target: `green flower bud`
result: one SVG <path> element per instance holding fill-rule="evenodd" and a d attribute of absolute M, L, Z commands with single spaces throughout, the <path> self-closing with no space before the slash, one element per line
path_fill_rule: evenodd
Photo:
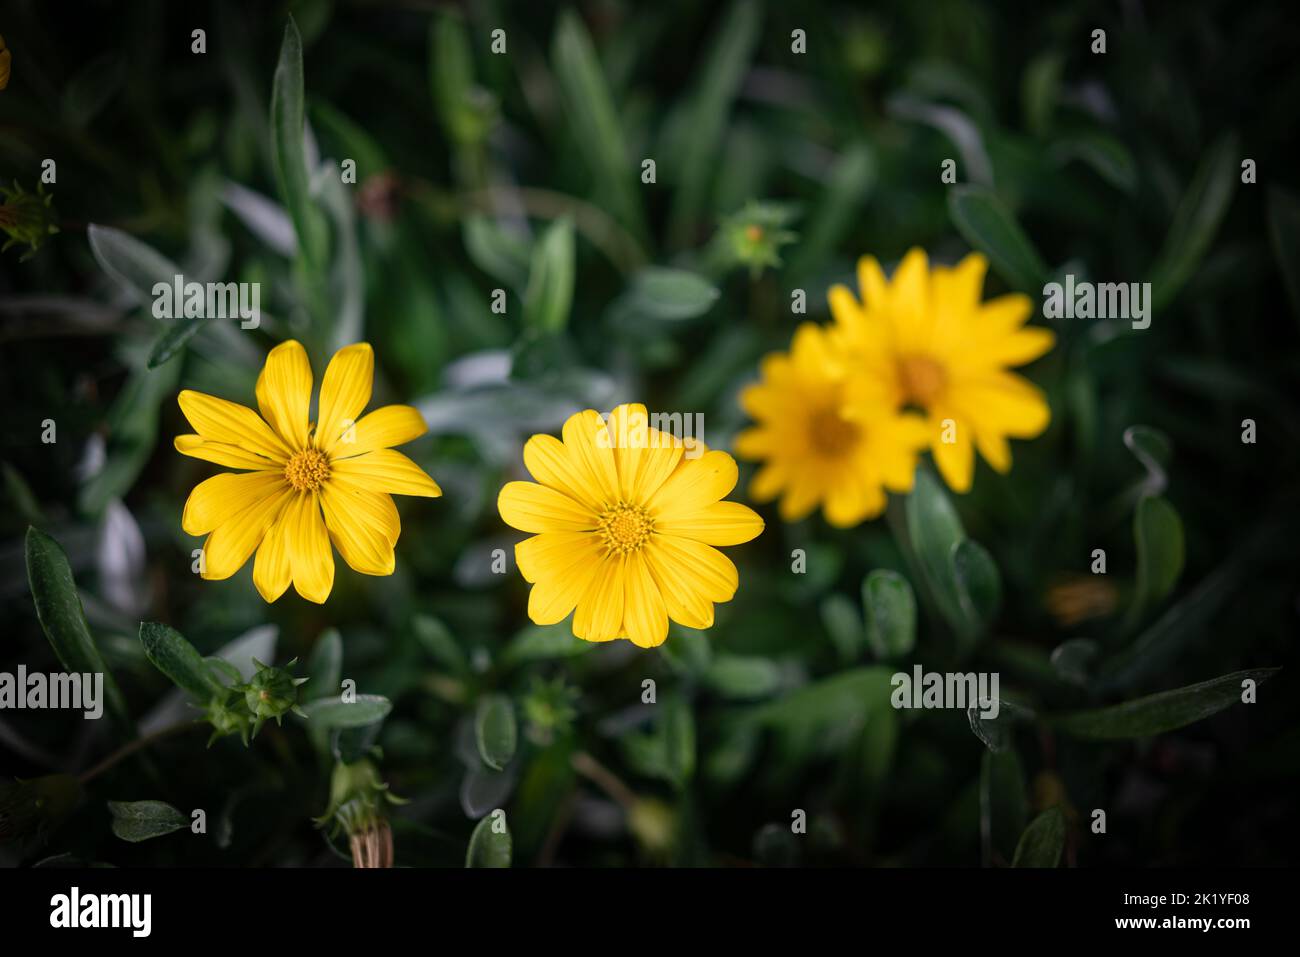
<path fill-rule="evenodd" d="M 771 203 L 750 201 L 740 210 L 723 220 L 714 241 L 714 255 L 727 267 L 742 265 L 748 267 L 752 277 L 757 278 L 765 268 L 775 268 L 781 265 L 780 249 L 797 238 L 795 233 L 785 228 L 794 217 L 794 211 L 788 206 Z"/>
<path fill-rule="evenodd" d="M 35 253 L 46 236 L 59 232 L 56 223 L 57 215 L 51 204 L 52 196 L 45 193 L 44 184 L 39 184 L 36 194 L 25 192 L 15 179 L 12 189 L 0 186 L 0 228 L 9 238 L 0 248 L 0 253 L 19 243 L 31 248 L 20 257 L 20 262 L 28 259 Z"/>
<path fill-rule="evenodd" d="M 293 677 L 289 669 L 297 662 L 296 657 L 283 668 L 268 666 L 254 659 L 257 670 L 249 682 L 239 687 L 243 691 L 245 704 L 254 721 L 252 733 L 254 737 L 267 718 L 274 718 L 279 725 L 283 715 L 291 710 L 299 714 L 304 714 L 298 706 L 298 688 L 309 679 Z"/>
<path fill-rule="evenodd" d="M 243 698 L 237 691 L 231 690 L 213 698 L 205 710 L 205 718 L 214 728 L 208 742 L 208 747 L 219 738 L 232 734 L 239 734 L 243 743 L 247 746 L 252 728 L 252 718 L 247 709 Z"/>
<path fill-rule="evenodd" d="M 337 762 L 331 776 L 330 802 L 325 812 L 314 821 L 318 827 L 329 827 L 331 836 L 343 832 L 348 836 L 355 867 L 391 867 L 393 858 L 392 832 L 383 811 L 387 804 L 400 804 L 406 802 L 391 794 L 371 761 L 364 758 L 353 763 Z"/>

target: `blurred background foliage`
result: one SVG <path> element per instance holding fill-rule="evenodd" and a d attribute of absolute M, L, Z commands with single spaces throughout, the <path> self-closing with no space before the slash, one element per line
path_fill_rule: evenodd
<path fill-rule="evenodd" d="M 54 712 L 0 714 L 0 772 L 42 784 L 8 784 L 6 863 L 307 865 L 391 857 L 399 864 L 996 864 L 1063 861 L 1080 866 L 1283 862 L 1293 839 L 1300 697 L 1285 670 L 1241 706 L 1239 677 L 1144 702 L 1143 697 L 1289 661 L 1296 627 L 1298 209 L 1293 142 L 1300 77 L 1286 4 L 685 3 L 88 3 L 75 7 L 14 0 L 0 25 L 13 65 L 0 101 L 0 180 L 36 193 L 44 158 L 57 161 L 49 234 L 0 256 L 4 487 L 0 669 L 56 670 L 70 638 L 112 670 L 128 715 L 114 724 Z M 971 494 L 951 497 L 929 475 L 883 519 L 846 531 L 777 521 L 736 557 L 742 587 L 706 636 L 675 626 L 662 650 L 581 644 L 563 625 L 532 627 L 495 492 L 522 472 L 521 442 L 578 409 L 639 400 L 662 412 L 703 413 L 708 443 L 725 449 L 744 421 L 735 396 L 801 319 L 828 320 L 825 291 L 868 252 L 890 266 L 914 244 L 946 263 L 977 247 L 993 262 L 986 294 L 1021 288 L 1037 299 L 1052 276 L 1153 283 L 1158 307 L 1149 330 L 1101 319 L 1053 322 L 1059 346 L 1029 370 L 1054 409 L 1048 434 L 1016 445 L 1009 477 L 979 467 Z M 340 568 L 329 603 L 261 602 L 246 569 L 228 582 L 200 582 L 179 519 L 187 491 L 216 469 L 174 453 L 180 387 L 248 403 L 266 350 L 291 335 L 306 343 L 319 375 L 333 348 L 363 338 L 377 347 L 376 401 L 417 404 L 432 432 L 408 450 L 446 490 L 442 500 L 403 500 L 397 573 L 377 580 Z M 155 663 L 167 641 L 226 659 L 247 679 L 255 665 L 298 658 L 307 715 L 267 724 L 249 746 L 172 725 L 197 715 Z M 261 282 L 262 327 L 154 320 L 147 288 L 176 271 L 190 279 Z M 889 707 L 889 675 L 913 667 L 1001 672 L 1000 719 Z M 336 690 L 341 675 L 378 703 L 368 727 L 339 729 L 312 701 Z M 54 552 L 26 526 L 41 528 L 66 551 L 90 627 L 84 633 Z M 45 641 L 28 584 L 33 548 L 55 633 Z M 48 797 L 40 835 L 15 838 L 35 787 Z M 358 849 L 355 831 L 387 817 L 393 837 Z M 194 808 L 207 811 L 209 840 L 176 833 Z M 125 741 L 169 733 L 99 767 Z M 509 842 L 480 824 L 504 808 Z M 494 548 L 511 555 L 507 575 L 492 572 Z M 807 317 L 791 313 L 795 289 L 807 291 Z M 950 157 L 960 186 L 939 181 Z"/>

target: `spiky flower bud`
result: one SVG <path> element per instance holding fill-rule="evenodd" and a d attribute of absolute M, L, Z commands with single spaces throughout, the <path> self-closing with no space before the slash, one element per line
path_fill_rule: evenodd
<path fill-rule="evenodd" d="M 240 687 L 244 694 L 245 704 L 253 719 L 252 734 L 256 735 L 265 720 L 273 717 L 279 725 L 284 714 L 290 711 L 306 716 L 298 705 L 299 688 L 308 678 L 295 678 L 290 670 L 297 661 L 296 657 L 283 668 L 264 665 L 256 659 L 252 660 L 257 669 L 250 681 Z"/>
<path fill-rule="evenodd" d="M 757 278 L 765 268 L 774 268 L 781 265 L 780 249 L 797 238 L 795 233 L 786 228 L 794 215 L 791 208 L 778 204 L 752 201 L 722 222 L 714 242 L 714 253 L 726 267 L 741 265 L 748 268 L 753 278 Z"/>
<path fill-rule="evenodd" d="M 55 211 L 52 206 L 52 195 L 45 193 L 44 184 L 39 184 L 35 194 L 26 192 L 15 179 L 12 189 L 0 185 L 0 228 L 9 238 L 0 248 L 1 253 L 18 243 L 31 247 L 19 258 L 20 262 L 30 258 L 37 250 L 45 237 L 58 232 Z"/>
<path fill-rule="evenodd" d="M 385 805 L 406 803 L 390 793 L 372 762 L 364 758 L 353 763 L 337 762 L 331 777 L 330 803 L 325 812 L 314 821 L 318 827 L 329 827 L 332 836 L 342 832 L 348 836 L 355 867 L 392 867 L 393 847 L 391 829 L 383 812 Z"/>

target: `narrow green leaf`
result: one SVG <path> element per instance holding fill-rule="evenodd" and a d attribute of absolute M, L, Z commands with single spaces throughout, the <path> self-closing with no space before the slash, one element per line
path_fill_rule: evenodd
<path fill-rule="evenodd" d="M 472 834 L 467 850 L 465 867 L 470 868 L 510 868 L 512 858 L 512 838 L 503 812 L 494 811 L 481 819 Z"/>
<path fill-rule="evenodd" d="M 1241 701 L 1244 681 L 1251 680 L 1257 687 L 1281 669 L 1266 668 L 1240 671 L 1186 687 L 1163 692 L 1113 706 L 1047 717 L 1048 722 L 1062 732 L 1085 739 L 1118 739 L 1148 737 L 1183 727 L 1211 716 Z"/>
<path fill-rule="evenodd" d="M 469 257 L 476 265 L 491 277 L 515 289 L 524 289 L 528 280 L 533 253 L 530 243 L 525 239 L 504 230 L 488 217 L 480 214 L 466 216 L 462 224 L 462 238 Z"/>
<path fill-rule="evenodd" d="M 343 728 L 360 727 L 374 723 L 386 717 L 393 707 L 388 698 L 376 695 L 356 695 L 353 701 L 345 701 L 342 696 L 333 696 L 304 703 L 301 707 L 313 725 L 330 728 Z"/>
<path fill-rule="evenodd" d="M 1019 868 L 1054 868 L 1058 866 L 1064 848 L 1066 835 L 1066 819 L 1060 807 L 1053 807 L 1037 816 L 1024 831 L 1017 845 L 1012 866 Z"/>
<path fill-rule="evenodd" d="M 682 694 L 673 694 L 661 703 L 660 732 L 664 741 L 666 766 L 672 778 L 679 788 L 684 788 L 694 776 L 696 761 L 696 743 L 695 724 L 690 702 Z"/>
<path fill-rule="evenodd" d="M 336 628 L 328 628 L 318 639 L 308 659 L 306 673 L 310 680 L 304 690 L 305 700 L 317 700 L 337 693 L 340 687 L 342 672 L 343 646 L 341 636 Z"/>
<path fill-rule="evenodd" d="M 898 573 L 887 569 L 875 569 L 864 578 L 862 589 L 866 640 L 877 659 L 888 660 L 906 656 L 914 647 L 916 632 L 916 600 L 909 581 Z"/>
<path fill-rule="evenodd" d="M 1051 151 L 1052 155 L 1061 160 L 1078 159 L 1089 166 L 1110 184 L 1129 194 L 1135 193 L 1138 185 L 1137 165 L 1130 151 L 1115 137 L 1096 131 L 1088 131 L 1069 136 L 1054 144 Z"/>
<path fill-rule="evenodd" d="M 768 696 L 779 688 L 781 681 L 780 667 L 765 657 L 719 654 L 713 661 L 704 676 L 705 685 L 718 695 L 729 700 L 752 700 Z"/>
<path fill-rule="evenodd" d="M 323 268 L 326 258 L 324 224 L 309 195 L 309 176 L 304 139 L 304 89 L 302 43 L 294 18 L 290 16 L 284 32 L 277 68 L 274 73 L 270 116 L 272 156 L 280 197 L 293 220 L 299 250 L 313 269 Z"/>
<path fill-rule="evenodd" d="M 499 694 L 489 694 L 479 700 L 475 720 L 475 736 L 479 754 L 486 765 L 496 771 L 501 771 L 513 759 L 517 745 L 517 723 L 513 704 L 507 696 Z"/>
<path fill-rule="evenodd" d="M 949 573 L 954 584 L 959 606 L 966 620 L 968 632 L 982 634 L 996 615 L 1001 599 L 1001 580 L 997 565 L 988 551 L 971 539 L 965 539 L 953 545 L 949 558 Z"/>
<path fill-rule="evenodd" d="M 998 751 L 986 750 L 982 755 L 980 784 L 982 857 L 985 866 L 992 865 L 995 855 L 1004 860 L 1011 860 L 1015 852 L 1016 842 L 1024 829 L 1029 814 L 1024 769 L 1015 750 L 1008 748 Z"/>
<path fill-rule="evenodd" d="M 697 274 L 684 270 L 650 266 L 636 275 L 627 294 L 621 299 L 620 308 L 633 317 L 663 320 L 685 320 L 701 315 L 713 307 L 719 296 L 719 291 L 712 283 Z"/>
<path fill-rule="evenodd" d="M 1146 488 L 1155 494 L 1164 490 L 1168 482 L 1166 469 L 1172 457 L 1172 444 L 1168 436 L 1159 430 L 1145 425 L 1134 425 L 1125 429 L 1122 436 L 1123 442 L 1143 466 L 1147 473 Z"/>
<path fill-rule="evenodd" d="M 140 622 L 139 637 L 146 656 L 153 665 L 179 687 L 187 692 L 197 703 L 206 705 L 214 695 L 221 691 L 222 687 L 198 651 L 176 630 L 166 625 L 154 622 Z"/>
<path fill-rule="evenodd" d="M 1147 495 L 1139 501 L 1134 517 L 1134 531 L 1137 555 L 1137 577 L 1131 619 L 1137 621 L 1144 610 L 1158 603 L 1168 595 L 1180 577 L 1184 561 L 1184 535 L 1182 522 L 1176 510 L 1163 497 Z"/>
<path fill-rule="evenodd" d="M 644 222 L 636 190 L 639 183 L 639 169 L 628 158 L 624 136 L 604 74 L 588 33 L 579 16 L 567 7 L 559 15 L 552 48 L 552 62 L 565 112 L 577 143 L 591 165 L 597 185 L 617 218 L 638 237 L 644 235 Z"/>
<path fill-rule="evenodd" d="M 133 737 L 136 731 L 128 713 L 125 701 L 90 632 L 67 557 L 57 541 L 34 527 L 29 527 L 25 539 L 26 566 L 30 588 L 40 624 L 60 663 L 70 672 L 103 674 L 103 691 L 108 711 L 123 733 Z"/>
<path fill-rule="evenodd" d="M 130 802 L 108 801 L 108 807 L 112 816 L 111 828 L 115 836 L 125 841 L 137 843 L 188 828 L 191 821 L 180 811 L 168 803 L 152 800 Z"/>
<path fill-rule="evenodd" d="M 1171 302 L 1194 272 L 1211 244 L 1230 205 L 1235 187 L 1238 182 L 1240 152 L 1235 134 L 1228 133 L 1222 136 L 1208 151 L 1179 203 L 1160 254 L 1151 271 L 1153 296 L 1152 309 L 1158 311 Z"/>
<path fill-rule="evenodd" d="M 594 644 L 576 639 L 567 623 L 561 623 L 556 625 L 538 626 L 534 625 L 526 627 L 517 634 L 503 652 L 500 659 L 504 665 L 515 666 L 530 662 L 580 656 L 592 651 Z"/>
<path fill-rule="evenodd" d="M 528 327 L 544 332 L 556 332 L 562 330 L 568 322 L 575 282 L 574 241 L 572 221 L 567 216 L 553 222 L 539 240 L 533 254 L 524 301 L 524 320 Z"/>
<path fill-rule="evenodd" d="M 1011 286 L 1032 296 L 1039 296 L 1047 279 L 1048 269 L 1038 252 L 1011 213 L 993 191 L 985 187 L 973 185 L 958 185 L 950 188 L 948 195 L 949 213 L 955 227 L 971 246 L 987 256 L 993 269 Z"/>
<path fill-rule="evenodd" d="M 1274 255 L 1294 312 L 1300 318 L 1300 195 L 1276 186 L 1270 186 L 1267 193 L 1269 233 Z"/>
<path fill-rule="evenodd" d="M 125 290 L 131 292 L 139 305 L 152 301 L 154 284 L 161 282 L 171 286 L 181 271 L 173 262 L 147 244 L 118 229 L 91 224 L 87 228 L 87 235 L 93 255 L 102 270 Z"/>
<path fill-rule="evenodd" d="M 151 349 L 147 362 L 147 368 L 153 369 L 165 363 L 182 351 L 186 343 L 199 331 L 206 320 L 202 318 L 176 319 L 157 339 Z"/>
<path fill-rule="evenodd" d="M 864 630 L 862 618 L 854 602 L 846 596 L 837 592 L 832 592 L 824 597 L 819 606 L 821 621 L 832 643 L 835 647 L 842 661 L 849 662 L 857 660 L 861 650 L 861 644 Z"/>

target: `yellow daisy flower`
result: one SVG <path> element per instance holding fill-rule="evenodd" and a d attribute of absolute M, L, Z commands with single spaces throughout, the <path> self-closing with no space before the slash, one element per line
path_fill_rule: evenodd
<path fill-rule="evenodd" d="M 826 331 L 809 322 L 797 328 L 789 353 L 771 353 L 761 362 L 761 381 L 743 390 L 740 403 L 758 424 L 736 436 L 735 449 L 740 457 L 764 462 L 749 487 L 750 496 L 762 503 L 780 496 L 779 513 L 784 521 L 799 521 L 820 504 L 827 522 L 838 527 L 848 527 L 881 514 L 886 504 L 885 488 L 897 492 L 911 491 L 918 453 L 929 443 L 923 419 L 910 413 L 901 414 L 882 401 L 870 409 L 861 401 L 852 420 L 845 413 L 845 398 L 850 376 L 844 364 L 834 360 Z"/>
<path fill-rule="evenodd" d="M 645 406 L 625 403 L 611 413 L 608 424 L 592 409 L 572 415 L 562 428 L 563 442 L 545 434 L 534 435 L 524 446 L 524 464 L 537 482 L 515 481 L 504 485 L 497 502 L 502 519 L 510 526 L 534 535 L 516 545 L 516 559 L 524 579 L 532 584 L 527 613 L 539 625 L 555 624 L 573 612 L 572 632 L 580 639 L 601 642 L 624 637 L 645 648 L 664 642 L 670 620 L 701 630 L 714 624 L 714 603 L 731 600 L 739 584 L 735 565 L 713 546 L 737 545 L 757 537 L 765 523 L 743 504 L 720 500 L 736 486 L 737 466 L 727 453 L 686 445 L 679 439 L 650 426 Z"/>
<path fill-rule="evenodd" d="M 862 302 L 845 286 L 834 286 L 829 293 L 835 345 L 857 373 L 845 397 L 849 407 L 872 406 L 883 397 L 898 407 L 915 407 L 926 412 L 932 456 L 951 489 L 963 493 L 971 487 L 975 450 L 998 472 L 1006 473 L 1012 464 L 1008 438 L 1032 438 L 1045 431 L 1051 412 L 1042 390 L 1008 369 L 1034 360 L 1052 349 L 1055 337 L 1050 330 L 1024 325 L 1034 311 L 1030 298 L 1022 294 L 1009 294 L 981 303 L 981 291 L 988 263 L 982 255 L 970 254 L 954 267 L 928 267 L 926 253 L 912 248 L 888 281 L 874 257 L 862 257 L 857 268 Z"/>
<path fill-rule="evenodd" d="M 260 415 L 243 405 L 185 389 L 178 397 L 182 411 L 198 434 L 177 436 L 174 447 L 183 454 L 248 472 L 219 474 L 195 486 L 184 507 L 182 526 L 187 534 L 204 536 L 202 578 L 224 580 L 240 569 L 256 549 L 253 580 L 265 601 L 275 602 L 292 581 L 299 596 L 323 604 L 332 589 L 335 568 L 330 542 L 354 570 L 368 575 L 388 575 L 394 571 L 394 546 L 400 534 L 400 519 L 390 494 L 440 497 L 441 488 L 410 459 L 391 448 L 422 436 L 428 428 L 417 410 L 405 405 L 384 406 L 358 419 L 371 397 L 374 359 L 370 344 L 358 343 L 339 350 L 328 364 L 321 387 L 317 422 L 309 421 L 313 376 L 305 349 L 292 339 L 271 350 L 255 387 Z"/>

